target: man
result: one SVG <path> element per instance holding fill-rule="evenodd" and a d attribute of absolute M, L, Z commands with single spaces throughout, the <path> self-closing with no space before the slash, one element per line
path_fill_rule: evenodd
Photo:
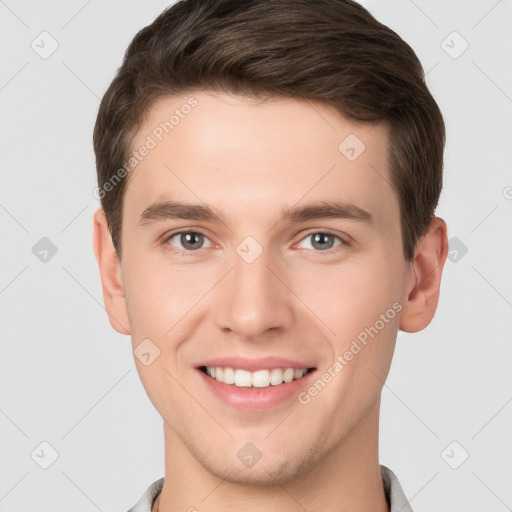
<path fill-rule="evenodd" d="M 99 196 L 102 206 L 94 215 L 94 247 L 111 325 L 120 333 L 131 335 L 137 369 L 149 397 L 164 420 L 165 477 L 153 483 L 131 511 L 220 510 L 411 511 L 396 476 L 377 461 L 380 396 L 392 359 L 398 329 L 412 333 L 428 326 L 435 312 L 448 243 L 445 222 L 434 215 L 441 188 L 445 131 L 442 116 L 424 81 L 422 67 L 409 45 L 351 0 L 258 0 L 252 1 L 184 0 L 170 7 L 136 35 L 115 78 L 101 102 L 94 134 Z"/>

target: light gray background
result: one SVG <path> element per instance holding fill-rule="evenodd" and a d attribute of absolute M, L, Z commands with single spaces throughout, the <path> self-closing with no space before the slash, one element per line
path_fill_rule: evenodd
<path fill-rule="evenodd" d="M 116 333 L 109 325 L 103 305 L 99 275 L 92 248 L 92 214 L 99 204 L 92 194 L 95 184 L 92 132 L 99 101 L 111 80 L 132 37 L 168 4 L 161 1 L 30 1 L 0 0 L 0 155 L 1 181 L 0 204 L 1 254 L 0 291 L 0 511 L 126 511 L 164 471 L 162 421 L 146 395 L 136 372 L 129 338 Z M 383 392 L 380 461 L 395 471 L 415 511 L 512 511 L 512 388 L 511 384 L 512 220 L 512 1 L 368 0 L 363 4 L 410 43 L 423 63 L 432 92 L 444 113 L 448 132 L 444 188 L 438 213 L 448 222 L 453 261 L 447 261 L 437 316 L 427 330 L 415 335 L 399 334 L 396 354 Z M 46 30 L 58 43 L 58 49 L 44 60 L 30 46 Z M 49 237 L 59 251 L 45 263 L 39 260 L 31 250 L 42 237 Z M 47 470 L 39 466 L 50 461 L 51 449 L 41 443 L 46 440 L 59 455 Z M 464 43 L 455 30 L 470 46 L 456 59 Z"/>

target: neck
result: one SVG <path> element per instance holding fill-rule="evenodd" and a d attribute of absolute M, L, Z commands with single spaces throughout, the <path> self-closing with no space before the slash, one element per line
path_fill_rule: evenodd
<path fill-rule="evenodd" d="M 335 510 L 341 512 L 354 511 L 389 512 L 384 492 L 378 459 L 378 427 L 379 403 L 378 400 L 365 416 L 337 446 L 314 466 L 287 482 L 267 485 L 243 485 L 230 481 L 229 474 L 224 478 L 219 478 L 206 469 L 190 452 L 171 428 L 164 421 L 165 453 L 165 480 L 163 488 L 153 508 L 154 512 L 173 512 L 179 510 L 201 510 L 206 509 L 210 512 L 224 511 L 230 509 L 252 512 L 289 512 L 302 508 L 310 512 Z"/>

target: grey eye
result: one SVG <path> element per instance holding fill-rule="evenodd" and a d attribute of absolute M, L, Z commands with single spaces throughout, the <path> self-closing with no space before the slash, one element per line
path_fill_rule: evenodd
<path fill-rule="evenodd" d="M 171 244 L 176 246 L 180 249 L 191 251 L 197 250 L 203 248 L 205 243 L 208 239 L 202 234 L 198 232 L 181 232 L 175 234 L 171 236 L 168 240 Z"/>
<path fill-rule="evenodd" d="M 333 234 L 321 232 L 316 232 L 318 233 L 313 233 L 305 237 L 301 243 L 305 241 L 310 241 L 308 245 L 304 248 L 311 249 L 322 251 L 328 250 L 334 247 L 343 243 L 341 239 Z"/>

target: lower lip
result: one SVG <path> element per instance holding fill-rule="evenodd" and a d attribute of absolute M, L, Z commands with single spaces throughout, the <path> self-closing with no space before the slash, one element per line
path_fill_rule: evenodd
<path fill-rule="evenodd" d="M 198 369 L 199 374 L 209 389 L 225 403 L 236 408 L 256 411 L 266 410 L 294 397 L 309 384 L 310 378 L 315 372 L 314 370 L 309 372 L 301 378 L 290 382 L 277 385 L 271 385 L 265 388 L 243 387 L 222 383 L 207 375 L 202 371 Z"/>

